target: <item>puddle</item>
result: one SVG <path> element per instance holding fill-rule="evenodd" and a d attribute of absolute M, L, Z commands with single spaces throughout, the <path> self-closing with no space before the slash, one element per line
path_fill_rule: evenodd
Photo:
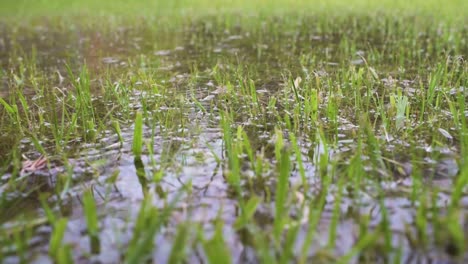
<path fill-rule="evenodd" d="M 288 212 L 299 230 L 290 253 L 298 258 L 303 253 L 310 222 L 317 220 L 316 233 L 305 252 L 307 262 L 330 263 L 352 251 L 366 230 L 390 229 L 391 237 L 380 237 L 349 259 L 349 263 L 385 263 L 390 259 L 400 263 L 458 263 L 457 256 L 465 257 L 466 248 L 453 253 L 450 239 L 434 239 L 446 225 L 433 226 L 439 216 L 420 224 L 420 195 L 427 196 L 425 208 L 443 216 L 447 214 L 459 168 L 459 147 L 448 128 L 424 128 L 425 123 L 414 123 L 415 132 L 410 135 L 376 124 L 375 135 L 382 144 L 376 147 L 358 137 L 363 125 L 342 90 L 351 89 L 352 77 L 345 70 L 353 69 L 353 74 L 373 74 L 377 77 L 373 88 L 364 86 L 358 98 L 379 102 L 380 95 L 392 112 L 389 91 L 404 88 L 403 93 L 409 96 L 418 93 L 418 81 L 426 81 L 418 66 L 406 61 L 401 65 L 391 58 L 372 58 L 372 49 L 387 49 L 386 53 L 394 54 L 401 43 L 386 43 L 381 37 L 355 32 L 315 32 L 307 26 L 312 20 L 299 24 L 295 32 L 286 31 L 271 35 L 268 28 L 259 32 L 241 28 L 220 30 L 195 24 L 184 31 L 152 34 L 150 28 L 120 28 L 111 34 L 76 28 L 69 31 L 46 26 L 14 28 L 1 24 L 0 66 L 15 73 L 32 73 L 28 65 L 34 65 L 39 76 L 52 76 L 51 84 L 62 88 L 65 93 L 69 90 L 66 63 L 76 72 L 85 64 L 92 74 L 91 83 L 96 105 L 96 116 L 108 117 L 104 87 L 109 79 L 113 89 L 129 89 L 128 110 L 120 109 L 111 115 L 122 122 L 120 136 L 108 121 L 102 123 L 107 127 L 92 144 L 80 138 L 71 139 L 67 157 L 57 157 L 55 162 L 29 176 L 39 180 L 12 192 L 7 184 L 15 172 L 15 165 L 5 163 L 0 183 L 2 198 L 1 238 L 5 243 L 0 254 L 5 263 L 20 263 L 17 245 L 5 242 L 12 227 L 38 218 L 27 245 L 26 257 L 31 264 L 52 262 L 48 252 L 52 227 L 47 224 L 38 193 L 50 193 L 48 201 L 53 209 L 69 219 L 63 241 L 70 245 L 76 262 L 118 263 L 131 239 L 142 200 L 150 192 L 156 208 L 165 208 L 170 201 L 178 199 L 169 220 L 155 238 L 156 247 L 152 255 L 154 263 L 167 263 L 179 225 L 193 225 L 209 238 L 215 231 L 214 222 L 222 219 L 224 239 L 236 263 L 258 263 L 256 233 L 264 239 L 274 227 L 276 185 L 278 178 L 275 148 L 275 128 L 281 128 L 286 144 L 292 144 L 290 135 L 296 133 L 303 169 L 291 155 L 293 165 L 289 176 Z M 220 116 L 227 108 L 236 113 L 231 126 L 234 137 L 238 126 L 242 126 L 253 149 L 263 162 L 262 177 L 258 178 L 248 157 L 242 157 L 242 192 L 238 195 L 228 182 L 228 160 Z M 314 84 L 323 88 L 316 96 L 320 98 L 321 117 L 315 122 L 309 115 L 296 120 L 285 120 L 292 110 L 308 111 L 293 107 L 302 95 L 293 94 L 289 80 L 297 81 L 297 89 L 305 95 Z M 83 191 L 92 189 L 98 207 L 100 252 L 92 255 L 82 203 Z M 32 160 L 39 158 L 39 151 L 30 139 L 16 139 L 5 125 L 0 140 L 0 157 L 11 157 L 11 150 L 19 146 L 22 155 Z M 253 217 L 258 226 L 239 230 L 233 227 L 240 214 L 239 199 L 259 196 L 261 201 Z M 141 159 L 136 159 L 132 152 L 134 110 L 149 112 L 144 128 L 145 148 Z M 327 177 L 331 178 L 328 189 L 319 219 L 313 219 L 308 206 L 300 206 L 318 201 Z M 205 263 L 206 256 L 200 246 L 194 245 L 187 252 L 187 263 Z M 14 78 L 3 72 L 0 98 L 8 98 Z M 254 87 L 259 108 L 249 108 L 251 102 L 240 89 L 250 86 Z M 468 201 L 463 197 L 459 211 L 459 222 L 465 231 Z M 28 100 L 35 96 L 34 83 L 30 80 L 22 85 Z M 428 51 L 422 60 L 428 67 L 436 65 L 441 56 L 431 56 Z M 357 185 L 339 179 L 361 173 L 363 180 Z M 71 184 L 62 198 L 53 194 L 58 184 Z M 373 104 L 369 118 L 376 123 L 382 122 L 377 106 Z M 344 101 L 340 109 L 326 109 L 333 100 Z M 357 173 L 348 169 L 358 159 L 363 169 Z M 54 152 L 52 141 L 44 140 L 45 151 Z M 365 152 L 356 158 L 359 148 L 368 148 L 380 153 Z M 354 34 L 352 48 L 342 40 Z M 1 113 L 1 124 L 7 124 L 7 113 Z M 443 126 L 446 119 L 441 112 L 438 126 Z M 71 175 L 71 182 L 64 182 L 64 175 Z M 419 237 L 423 223 L 425 240 Z M 370 64 L 374 70 L 364 73 Z M 369 224 L 362 227 L 364 218 Z"/>

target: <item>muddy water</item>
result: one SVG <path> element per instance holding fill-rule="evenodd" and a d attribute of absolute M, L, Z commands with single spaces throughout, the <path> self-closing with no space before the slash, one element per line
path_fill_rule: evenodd
<path fill-rule="evenodd" d="M 292 32 L 271 33 L 267 29 L 252 31 L 240 27 L 227 30 L 210 27 L 202 23 L 174 33 L 155 33 L 149 28 L 123 27 L 111 32 L 49 27 L 45 24 L 40 26 L 12 29 L 3 25 L 0 50 L 2 68 L 12 71 L 21 69 L 22 61 L 34 59 L 36 67 L 54 76 L 57 71 L 65 76 L 65 62 L 77 70 L 84 64 L 99 78 L 99 74 L 110 70 L 116 73 L 124 73 L 132 70 L 129 58 L 145 57 L 145 64 L 136 67 L 154 69 L 163 73 L 164 82 L 177 93 L 187 96 L 192 92 L 205 108 L 213 110 L 211 114 L 202 113 L 193 101 L 188 100 L 188 109 L 181 110 L 181 122 L 167 132 L 145 126 L 145 138 L 151 139 L 152 152 L 146 151 L 140 162 L 135 160 L 131 150 L 133 134 L 132 119 L 122 126 L 122 143 L 111 129 L 103 134 L 95 144 L 76 143 L 76 151 L 66 159 L 71 166 L 73 185 L 64 197 L 51 196 L 48 201 L 52 207 L 70 219 L 63 242 L 72 244 L 75 262 L 82 263 L 93 261 L 104 263 L 115 263 L 121 260 L 121 255 L 132 236 L 132 229 L 142 200 L 147 190 L 154 193 L 154 204 L 162 208 L 167 200 L 177 199 L 176 209 L 169 222 L 157 236 L 154 257 L 155 263 L 167 263 L 178 224 L 192 224 L 209 236 L 214 231 L 213 223 L 218 217 L 224 221 L 224 238 L 230 249 L 235 263 L 258 263 L 251 243 L 253 234 L 247 230 L 238 231 L 232 226 L 239 213 L 238 201 L 225 179 L 226 164 L 217 159 L 225 159 L 225 148 L 219 123 L 219 113 L 215 103 L 220 99 L 219 86 L 209 73 L 216 66 L 227 69 L 241 65 L 254 81 L 258 91 L 268 97 L 284 89 L 284 74 L 295 76 L 308 73 L 301 63 L 301 58 L 316 66 L 314 74 L 339 75 L 342 65 L 364 65 L 363 59 L 371 42 L 377 48 L 385 44 L 378 36 L 348 32 L 314 32 L 305 23 Z M 348 189 L 338 197 L 338 186 L 333 182 L 326 197 L 326 201 L 313 242 L 308 250 L 310 259 L 316 263 L 331 263 L 332 257 L 322 253 L 327 246 L 333 217 L 338 207 L 337 237 L 331 253 L 338 256 L 346 254 L 359 240 L 361 218 L 367 215 L 370 229 L 378 229 L 383 220 L 382 211 L 388 212 L 388 226 L 392 231 L 391 244 L 394 249 L 391 253 L 383 251 L 384 241 L 377 240 L 376 246 L 351 259 L 352 263 L 384 263 L 383 253 L 406 263 L 456 263 L 450 248 L 452 242 L 448 240 L 438 245 L 430 242 L 428 246 L 420 245 L 416 237 L 415 222 L 418 206 L 412 198 L 413 180 L 405 175 L 390 175 L 392 180 L 375 183 L 372 175 L 361 190 Z M 298 133 L 309 190 L 298 189 L 293 196 L 308 199 L 316 197 L 320 192 L 323 179 L 316 164 L 324 154 L 346 167 L 356 148 L 357 142 L 353 132 L 358 126 L 355 116 L 343 108 L 337 127 L 339 138 L 333 147 L 325 147 L 308 128 Z M 439 156 L 447 161 L 449 171 L 436 179 L 424 180 L 423 184 L 438 186 L 435 200 L 442 216 L 450 198 L 453 178 L 459 172 L 455 158 L 458 146 L 448 143 L 435 149 L 423 138 L 417 150 L 424 164 L 440 164 L 432 157 Z M 1 223 L 4 230 L 20 224 L 22 220 L 45 219 L 36 194 L 10 193 L 3 187 L 0 192 L 8 197 Z M 81 201 L 82 190 L 92 188 L 99 209 L 101 253 L 91 255 Z M 255 219 L 264 230 L 272 229 L 275 201 L 268 201 L 266 190 L 273 191 L 275 173 L 266 177 L 266 185 L 251 189 L 244 181 L 246 198 L 254 193 L 266 199 L 256 211 Z M 255 149 L 273 150 L 275 118 L 261 125 L 239 118 L 238 123 L 244 125 Z M 48 238 L 52 228 L 45 224 L 38 224 L 28 246 L 28 259 L 34 263 L 52 262 L 48 256 Z M 412 84 L 418 71 L 416 65 L 406 64 L 406 72 L 398 72 L 398 65 L 390 58 L 373 61 L 381 76 L 391 75 L 399 82 Z M 59 159 L 50 170 L 36 172 L 33 176 L 39 178 L 40 192 L 52 192 L 59 174 L 68 170 Z M 395 140 L 383 149 L 383 155 L 395 160 L 395 153 L 402 153 L 400 174 L 412 174 L 404 149 L 406 143 Z M 306 216 L 300 223 L 300 230 L 293 252 L 299 255 L 310 220 Z M 202 263 L 206 261 L 201 247 L 194 246 L 189 253 L 189 263 Z M 20 262 L 13 245 L 2 247 L 7 264 Z M 39 156 L 30 141 L 24 140 L 21 147 L 25 155 L 33 157 Z M 163 179 L 157 183 L 142 182 L 140 175 L 149 178 L 163 170 Z M 293 168 L 289 183 L 294 186 L 301 182 L 298 168 Z M 352 34 L 357 47 L 347 48 L 342 39 Z M 8 95 L 10 80 L 3 76 L 2 97 Z M 441 58 L 428 54 L 425 62 L 430 66 Z M 389 172 L 381 172 L 368 169 L 364 173 L 388 176 Z M 5 184 L 13 172 L 6 170 L 1 179 Z M 195 67 L 200 71 L 196 81 L 190 81 Z M 273 151 L 265 154 L 274 169 Z M 395 44 L 386 47 L 390 54 L 399 47 Z M 460 216 L 460 222 L 465 225 L 464 208 Z M 162 107 L 158 111 L 163 112 L 172 110 Z M 3 148 L 2 155 L 7 156 L 8 152 Z M 383 203 L 377 198 L 384 194 Z M 353 50 L 349 54 L 345 53 L 346 48 Z M 300 207 L 291 210 L 308 210 Z M 246 169 L 245 175 L 253 174 Z"/>

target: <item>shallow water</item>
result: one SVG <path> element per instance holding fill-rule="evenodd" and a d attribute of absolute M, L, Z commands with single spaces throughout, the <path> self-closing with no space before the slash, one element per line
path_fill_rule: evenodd
<path fill-rule="evenodd" d="M 339 31 L 319 32 L 308 26 L 313 20 L 298 25 L 295 31 L 271 33 L 272 24 L 257 32 L 238 27 L 229 30 L 203 23 L 192 25 L 179 32 L 154 33 L 151 27 L 123 27 L 111 32 L 101 32 L 88 29 L 48 27 L 47 23 L 39 26 L 20 28 L 1 27 L 0 64 L 2 68 L 20 74 L 26 60 L 51 77 L 54 85 L 67 87 L 66 63 L 77 73 L 84 63 L 92 74 L 92 87 L 97 105 L 105 105 L 100 90 L 106 77 L 118 82 L 120 76 L 142 69 L 153 72 L 161 85 L 169 87 L 169 92 L 154 100 L 169 100 L 150 111 L 155 116 L 167 116 L 172 122 L 163 123 L 158 119 L 145 125 L 144 135 L 153 151 L 146 149 L 140 161 L 132 155 L 133 116 L 122 114 L 122 134 L 122 143 L 111 127 L 98 136 L 96 143 L 85 143 L 79 138 L 71 140 L 67 163 L 71 165 L 73 184 L 64 196 L 51 195 L 48 201 L 53 208 L 69 219 L 64 241 L 72 245 L 75 262 L 85 263 L 91 260 L 104 263 L 117 263 L 132 236 L 132 229 L 146 191 L 154 194 L 154 204 L 162 209 L 169 200 L 178 199 L 170 220 L 158 234 L 153 259 L 157 263 L 167 263 L 178 224 L 192 224 L 198 227 L 209 237 L 218 218 L 224 221 L 224 238 L 236 263 L 257 263 L 250 230 L 235 230 L 233 225 L 239 214 L 238 199 L 226 179 L 226 151 L 219 122 L 221 109 L 230 104 L 238 114 L 234 125 L 243 125 L 254 150 L 264 151 L 264 160 L 268 162 L 261 182 L 257 182 L 246 158 L 243 165 L 242 197 L 257 195 L 264 199 L 254 216 L 262 230 L 271 230 L 274 219 L 274 198 L 276 179 L 274 153 L 275 126 L 281 125 L 273 113 L 255 118 L 243 114 L 243 103 L 224 97 L 225 89 L 219 82 L 232 83 L 235 89 L 244 75 L 255 84 L 259 98 L 265 102 L 276 95 L 280 99 L 288 84 L 284 82 L 287 76 L 310 78 L 331 76 L 328 89 L 347 83 L 332 83 L 346 78 L 343 68 L 364 67 L 368 63 L 377 70 L 380 80 L 371 91 L 378 96 L 398 85 L 409 95 L 418 89 L 418 80 L 426 80 L 418 66 L 406 61 L 401 64 L 393 58 L 403 39 L 381 38 L 379 34 Z M 331 251 L 336 256 L 344 255 L 358 242 L 362 217 L 369 216 L 369 229 L 376 229 L 385 220 L 392 231 L 390 256 L 406 263 L 457 263 L 448 250 L 452 243 L 449 239 L 436 243 L 430 238 L 427 245 L 419 245 L 415 221 L 419 206 L 414 198 L 414 180 L 407 176 L 413 172 L 408 162 L 414 158 L 424 167 L 422 180 L 415 183 L 434 186 L 434 192 L 423 192 L 443 216 L 450 199 L 453 179 L 459 171 L 457 163 L 458 144 L 450 140 L 433 142 L 430 129 L 424 129 L 409 142 L 397 132 L 387 134 L 377 131 L 377 137 L 387 139 L 381 150 L 383 156 L 394 162 L 388 162 L 385 170 L 373 167 L 367 155 L 362 157 L 366 179 L 357 191 L 351 184 L 339 195 L 339 179 L 356 151 L 359 117 L 344 103 L 336 121 L 323 119 L 325 138 L 317 141 L 317 130 L 305 120 L 296 120 L 297 131 L 282 130 L 288 141 L 288 133 L 297 133 L 309 189 L 292 188 L 289 199 L 305 199 L 309 202 L 318 197 L 325 177 L 333 177 L 314 240 L 308 252 L 311 261 L 327 263 L 327 256 L 320 253 L 327 245 L 334 216 L 338 215 L 336 226 L 336 240 Z M 2 214 L 1 223 L 4 230 L 32 219 L 45 219 L 35 190 L 26 196 L 23 191 L 9 192 L 6 184 L 14 171 L 6 168 L 0 191 L 5 197 L 2 206 L 8 213 Z M 91 187 L 99 209 L 101 252 L 90 256 L 89 243 L 81 200 L 82 192 Z M 52 228 L 45 224 L 37 224 L 29 244 L 28 257 L 34 263 L 52 262 L 48 256 L 48 238 Z M 60 176 L 68 170 L 60 157 L 52 165 L 29 176 L 35 178 L 32 189 L 52 193 Z M 299 233 L 292 252 L 299 255 L 308 227 L 308 209 L 291 203 L 291 214 L 301 216 Z M 349 261 L 353 263 L 385 263 L 378 250 L 384 251 L 384 241 L 380 241 Z M 323 175 L 318 165 L 325 155 L 344 169 Z M 24 156 L 35 159 L 40 155 L 30 140 L 22 139 L 19 148 Z M 190 263 L 206 262 L 202 247 L 193 246 L 188 254 Z M 129 104 L 132 110 L 143 109 L 141 92 L 136 84 Z M 441 58 L 429 49 L 421 55 L 427 67 L 434 67 Z M 1 157 L 8 157 L 13 146 L 8 134 L 2 134 Z M 13 245 L 2 247 L 7 263 L 20 262 Z M 301 186 L 300 170 L 294 165 L 289 180 L 290 186 Z M 4 74 L 0 95 L 7 98 L 12 80 Z M 468 199 L 463 198 L 460 213 L 460 223 L 464 225 Z M 147 182 L 140 177 L 150 179 L 161 170 L 164 178 L 158 183 Z M 214 68 L 225 73 L 223 81 L 214 79 Z M 437 165 L 446 159 L 447 173 L 439 173 Z M 36 95 L 32 87 L 26 84 L 25 93 L 30 99 Z M 385 50 L 382 57 L 372 57 L 372 49 Z M 182 95 L 183 109 L 172 99 Z M 145 88 L 147 84 L 135 74 L 135 81 Z M 203 113 L 195 102 L 194 97 L 209 112 Z M 410 156 L 406 149 L 411 145 L 417 155 Z M 102 107 L 98 115 L 104 115 L 108 108 Z M 428 234 L 432 234 L 432 224 L 427 224 Z M 324 100 L 336 100 L 325 93 Z M 382 219 L 382 210 L 388 214 L 388 219 Z M 377 197 L 384 195 L 383 204 Z M 282 114 L 282 105 L 276 109 Z"/>

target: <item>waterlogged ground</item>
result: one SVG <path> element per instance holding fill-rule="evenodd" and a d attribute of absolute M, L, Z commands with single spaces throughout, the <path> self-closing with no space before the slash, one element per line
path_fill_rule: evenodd
<path fill-rule="evenodd" d="M 1 259 L 7 263 L 40 263 L 71 259 L 78 263 L 115 263 L 123 261 L 137 263 L 147 256 L 155 263 L 177 262 L 202 263 L 230 254 L 233 263 L 284 262 L 319 263 L 464 263 L 468 259 L 466 242 L 468 202 L 465 185 L 468 176 L 463 157 L 467 152 L 467 35 L 466 27 L 427 24 L 408 18 L 359 17 L 330 20 L 307 18 L 284 22 L 281 18 L 258 19 L 257 25 L 225 24 L 213 17 L 189 24 L 176 30 L 162 30 L 143 21 L 137 25 L 89 26 L 70 25 L 62 21 L 44 21 L 18 26 L 0 25 L 1 103 L 0 107 L 1 209 L 0 219 Z M 97 234 L 91 231 L 85 195 L 90 193 L 95 200 L 98 223 Z M 135 151 L 137 112 L 143 116 L 143 148 L 141 158 Z M 62 217 L 68 219 L 62 237 L 57 235 Z"/>

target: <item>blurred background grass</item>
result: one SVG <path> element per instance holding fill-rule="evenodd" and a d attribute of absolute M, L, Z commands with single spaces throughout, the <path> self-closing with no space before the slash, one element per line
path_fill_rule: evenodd
<path fill-rule="evenodd" d="M 175 18 L 189 16 L 193 18 L 209 15 L 226 15 L 230 14 L 255 15 L 261 14 L 270 15 L 279 15 L 289 13 L 304 15 L 312 15 L 319 14 L 323 15 L 378 14 L 384 13 L 399 16 L 431 16 L 434 20 L 457 21 L 465 24 L 468 13 L 468 0 L 450 0 L 446 1 L 440 0 L 352 0 L 348 1 L 342 0 L 137 0 L 133 1 L 121 0 L 2 0 L 0 6 L 0 14 L 3 19 L 24 20 L 45 16 L 69 16 L 82 15 L 89 16 L 148 17 L 155 18 L 163 16 L 169 16 Z"/>

